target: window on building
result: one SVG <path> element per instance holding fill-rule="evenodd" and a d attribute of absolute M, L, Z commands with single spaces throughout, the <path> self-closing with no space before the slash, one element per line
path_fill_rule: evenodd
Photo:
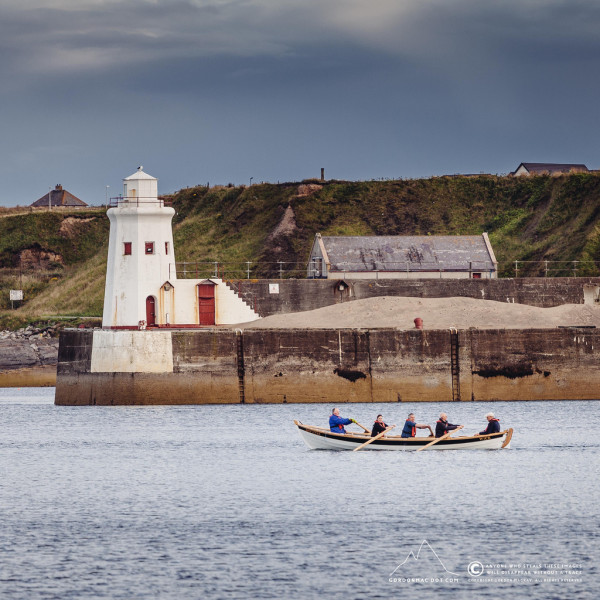
<path fill-rule="evenodd" d="M 145 254 L 148 255 L 154 254 L 154 242 L 145 242 Z"/>
<path fill-rule="evenodd" d="M 313 276 L 315 278 L 319 278 L 322 276 L 323 260 L 322 258 L 313 258 L 312 264 Z"/>
<path fill-rule="evenodd" d="M 472 274 L 472 278 L 477 279 L 481 279 L 481 273 L 477 273 L 475 272 L 473 273 Z"/>
<path fill-rule="evenodd" d="M 165 243 L 165 254 L 168 255 L 169 253 L 169 243 L 167 240 Z"/>
<path fill-rule="evenodd" d="M 132 253 L 132 243 L 130 242 L 124 242 L 124 249 L 123 254 L 126 255 L 131 255 Z"/>

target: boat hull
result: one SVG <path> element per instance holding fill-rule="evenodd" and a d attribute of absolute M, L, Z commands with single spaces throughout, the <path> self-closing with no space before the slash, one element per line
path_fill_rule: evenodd
<path fill-rule="evenodd" d="M 321 428 L 304 425 L 300 422 L 294 421 L 303 440 L 310 449 L 323 450 L 353 450 L 371 438 L 366 434 L 337 434 Z M 510 447 L 510 438 L 513 430 L 507 430 L 495 434 L 454 437 L 447 438 L 430 446 L 425 450 L 458 450 L 473 449 L 494 450 Z M 415 451 L 432 442 L 434 438 L 428 437 L 402 438 L 398 436 L 388 436 L 376 440 L 364 447 L 364 450 L 386 450 Z"/>

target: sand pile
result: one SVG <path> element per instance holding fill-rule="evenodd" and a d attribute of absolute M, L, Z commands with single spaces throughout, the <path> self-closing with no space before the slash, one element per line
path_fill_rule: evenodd
<path fill-rule="evenodd" d="M 377 297 L 347 302 L 310 311 L 271 316 L 240 326 L 247 329 L 266 328 L 381 328 L 414 329 L 414 318 L 423 318 L 424 329 L 443 329 L 451 327 L 466 329 L 471 327 L 493 329 L 554 328 L 560 326 L 600 326 L 600 307 L 589 305 L 571 304 L 548 308 L 461 297 L 442 298 L 386 297 Z"/>

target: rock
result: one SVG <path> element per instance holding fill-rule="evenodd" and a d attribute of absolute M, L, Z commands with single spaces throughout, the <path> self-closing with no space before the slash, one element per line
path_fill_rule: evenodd
<path fill-rule="evenodd" d="M 36 354 L 29 345 L 13 341 L 10 342 L 4 341 L 0 346 L 0 371 L 10 370 L 31 367 L 39 364 L 39 360 Z"/>
<path fill-rule="evenodd" d="M 57 364 L 58 350 L 58 339 L 47 339 L 39 338 L 34 344 L 25 338 L 9 338 L 0 340 L 0 371 L 6 371 L 37 366 L 51 366 Z"/>
<path fill-rule="evenodd" d="M 322 189 L 323 186 L 316 184 L 302 184 L 298 186 L 298 196 L 301 197 L 309 196 Z"/>

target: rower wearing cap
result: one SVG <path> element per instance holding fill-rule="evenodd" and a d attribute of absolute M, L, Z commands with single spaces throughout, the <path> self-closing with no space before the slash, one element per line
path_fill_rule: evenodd
<path fill-rule="evenodd" d="M 500 426 L 499 419 L 495 418 L 494 414 L 490 412 L 486 416 L 488 423 L 487 427 L 484 431 L 480 432 L 480 435 L 496 433 L 500 433 Z"/>

